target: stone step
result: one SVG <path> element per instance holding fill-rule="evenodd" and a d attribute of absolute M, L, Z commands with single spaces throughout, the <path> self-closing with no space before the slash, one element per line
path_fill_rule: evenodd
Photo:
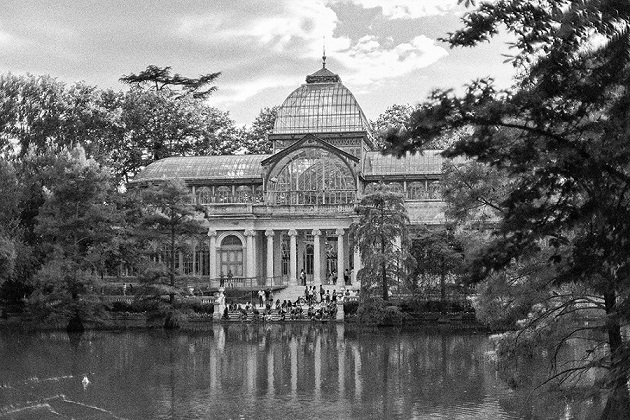
<path fill-rule="evenodd" d="M 273 298 L 274 302 L 279 299 L 281 302 L 285 300 L 289 300 L 294 303 L 299 297 L 305 297 L 305 286 L 288 286 L 281 290 L 274 293 Z M 330 291 L 330 293 L 339 293 L 343 291 L 341 286 L 324 286 L 324 291 Z M 357 288 L 355 287 L 349 286 L 348 289 L 350 289 L 352 296 L 355 296 Z M 319 286 L 316 289 L 316 295 L 318 302 L 320 297 L 319 292 Z M 343 288 L 344 292 L 347 288 Z"/>

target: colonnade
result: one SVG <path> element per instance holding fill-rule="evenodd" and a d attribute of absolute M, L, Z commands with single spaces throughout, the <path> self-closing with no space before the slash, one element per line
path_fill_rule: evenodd
<path fill-rule="evenodd" d="M 222 273 L 220 269 L 221 263 L 219 256 L 221 240 L 227 236 L 233 235 L 244 239 L 243 248 L 243 273 L 246 278 L 265 277 L 267 285 L 271 285 L 274 279 L 282 275 L 282 248 L 281 241 L 282 235 L 286 234 L 289 238 L 288 269 L 287 275 L 289 280 L 289 285 L 297 285 L 299 281 L 299 261 L 304 268 L 305 264 L 298 255 L 298 248 L 303 249 L 301 243 L 298 242 L 301 237 L 300 233 L 309 233 L 313 239 L 312 281 L 316 285 L 323 284 L 326 274 L 326 256 L 324 245 L 328 232 L 333 231 L 336 238 L 337 263 L 335 268 L 336 272 L 336 284 L 344 285 L 344 271 L 353 266 L 351 282 L 356 283 L 356 273 L 361 266 L 360 256 L 357 249 L 353 251 L 349 243 L 349 228 L 339 228 L 334 229 L 291 229 L 241 230 L 237 231 L 219 230 L 209 230 L 208 234 L 210 241 L 209 247 L 210 257 L 210 278 L 214 279 L 219 278 Z M 350 264 L 350 254 L 353 254 L 352 264 Z"/>

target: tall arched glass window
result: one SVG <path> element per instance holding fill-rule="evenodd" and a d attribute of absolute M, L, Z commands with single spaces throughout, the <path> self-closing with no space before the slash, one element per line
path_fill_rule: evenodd
<path fill-rule="evenodd" d="M 197 242 L 195 249 L 195 263 L 196 275 L 207 276 L 209 275 L 210 254 L 209 253 L 209 244 L 208 240 L 204 238 L 204 239 Z"/>
<path fill-rule="evenodd" d="M 322 148 L 307 148 L 287 157 L 275 167 L 268 179 L 267 194 L 269 203 L 280 205 L 327 204 L 353 204 L 356 196 L 356 183 L 354 175 L 350 169 L 340 157 Z"/>
<path fill-rule="evenodd" d="M 439 182 L 437 181 L 432 181 L 428 183 L 428 189 L 427 187 L 428 193 L 428 198 L 433 199 L 439 199 L 441 195 L 440 186 Z"/>
<path fill-rule="evenodd" d="M 232 201 L 232 191 L 231 187 L 225 186 L 220 186 L 216 188 L 216 202 L 219 203 L 231 203 Z"/>
<path fill-rule="evenodd" d="M 243 248 L 241 240 L 236 235 L 228 235 L 221 241 L 220 254 L 220 273 L 227 278 L 230 272 L 233 277 L 243 277 Z"/>
<path fill-rule="evenodd" d="M 206 187 L 196 188 L 197 204 L 207 204 L 211 203 L 212 192 L 210 188 Z"/>
<path fill-rule="evenodd" d="M 252 186 L 242 185 L 236 188 L 236 191 L 235 202 L 240 203 L 248 203 L 252 201 Z"/>
<path fill-rule="evenodd" d="M 427 198 L 428 196 L 425 184 L 425 182 L 412 182 L 407 185 L 407 194 L 408 198 L 413 200 Z"/>

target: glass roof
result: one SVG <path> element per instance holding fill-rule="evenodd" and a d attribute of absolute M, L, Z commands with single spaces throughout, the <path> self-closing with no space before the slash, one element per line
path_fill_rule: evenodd
<path fill-rule="evenodd" d="M 159 160 L 150 164 L 134 178 L 134 182 L 141 181 L 150 181 L 175 178 L 179 178 L 187 180 L 198 179 L 223 179 L 246 178 L 262 178 L 262 169 L 261 162 L 271 155 L 236 155 L 214 156 L 184 157 L 172 157 Z"/>
<path fill-rule="evenodd" d="M 363 175 L 401 175 L 424 174 L 438 174 L 442 172 L 442 166 L 444 159 L 440 156 L 441 150 L 426 150 L 421 154 L 408 154 L 400 158 L 392 155 L 383 155 L 379 152 L 367 152 L 363 169 Z"/>
<path fill-rule="evenodd" d="M 274 134 L 315 133 L 370 131 L 370 126 L 368 121 L 353 95 L 341 82 L 311 82 L 301 86 L 289 95 L 283 103 L 278 112 L 274 127 Z"/>

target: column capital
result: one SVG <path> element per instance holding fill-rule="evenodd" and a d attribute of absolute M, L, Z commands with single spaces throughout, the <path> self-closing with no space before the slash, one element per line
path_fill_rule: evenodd
<path fill-rule="evenodd" d="M 293 237 L 297 236 L 297 230 L 293 229 L 292 229 L 288 231 L 288 235 Z"/>
<path fill-rule="evenodd" d="M 244 236 L 256 236 L 256 231 L 254 230 L 249 229 L 244 231 Z"/>
<path fill-rule="evenodd" d="M 209 229 L 207 235 L 207 236 L 212 237 L 216 237 L 217 235 L 217 231 L 215 230 Z"/>
<path fill-rule="evenodd" d="M 337 228 L 335 232 L 337 236 L 343 236 L 345 234 L 345 230 L 341 228 Z"/>
<path fill-rule="evenodd" d="M 269 237 L 273 237 L 275 233 L 274 230 L 270 229 L 266 229 L 268 230 L 265 230 L 265 236 Z"/>
<path fill-rule="evenodd" d="M 312 231 L 312 235 L 315 236 L 320 236 L 322 233 L 323 232 L 319 229 L 313 229 Z"/>

